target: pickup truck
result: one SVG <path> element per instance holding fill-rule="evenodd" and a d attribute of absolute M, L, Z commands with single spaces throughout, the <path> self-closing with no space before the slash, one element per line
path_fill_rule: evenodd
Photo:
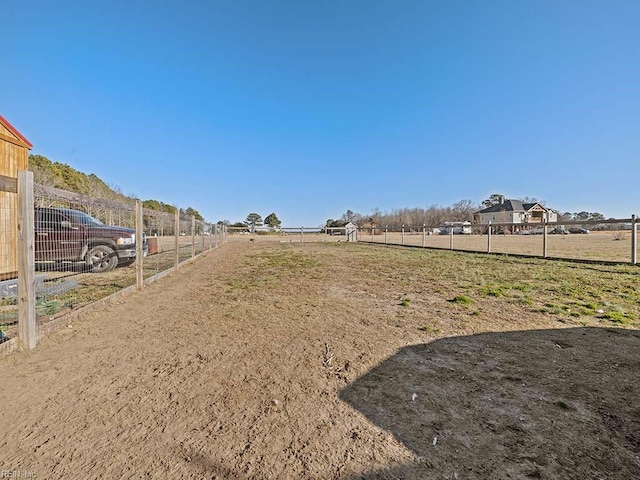
<path fill-rule="evenodd" d="M 120 265 L 130 265 L 135 261 L 136 253 L 136 237 L 135 230 L 131 228 L 115 226 L 107 226 L 98 220 L 83 212 L 65 208 L 43 207 L 35 207 L 35 262 L 84 262 L 91 271 L 96 273 L 109 271 Z M 148 248 L 146 238 L 143 233 L 143 256 L 147 254 Z"/>

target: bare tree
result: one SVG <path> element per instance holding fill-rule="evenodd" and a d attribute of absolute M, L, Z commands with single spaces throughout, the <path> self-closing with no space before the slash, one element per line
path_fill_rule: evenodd
<path fill-rule="evenodd" d="M 546 201 L 542 200 L 540 200 L 536 199 L 538 198 L 525 196 L 518 199 L 524 203 L 538 203 L 541 205 L 545 205 Z"/>
<path fill-rule="evenodd" d="M 480 208 L 470 200 L 461 200 L 451 206 L 451 221 L 471 221 L 474 213 Z"/>

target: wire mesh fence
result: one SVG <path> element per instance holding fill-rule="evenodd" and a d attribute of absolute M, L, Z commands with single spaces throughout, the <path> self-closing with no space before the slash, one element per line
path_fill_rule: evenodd
<path fill-rule="evenodd" d="M 462 225 L 418 226 L 404 226 L 394 229 L 372 226 L 358 228 L 358 241 L 439 249 L 535 256 L 571 260 L 626 263 L 637 264 L 637 233 L 639 224 L 634 214 L 630 218 L 599 221 L 575 222 L 557 222 L 523 226 L 515 223 L 504 223 L 481 225 L 459 222 Z"/>
<path fill-rule="evenodd" d="M 337 242 L 356 241 L 355 229 L 347 230 L 342 227 L 334 227 L 330 228 L 320 227 L 280 227 L 276 228 L 260 227 L 252 228 L 248 227 L 225 226 L 228 233 L 227 240 L 231 242 L 245 242 L 268 241 L 284 243 L 327 242 Z"/>
<path fill-rule="evenodd" d="M 18 223 L 16 214 L 17 210 L 16 206 L 17 194 L 9 192 L 0 192 L 0 267 L 0 281 L 13 277 L 17 272 L 17 253 L 14 245 L 17 240 L 17 232 L 14 226 Z"/>
<path fill-rule="evenodd" d="M 283 227 L 275 229 L 266 227 L 234 226 L 227 227 L 229 232 L 228 241 L 235 242 L 275 241 L 284 243 L 307 242 L 350 242 L 354 241 L 401 245 L 413 247 L 535 256 L 563 259 L 637 264 L 637 229 L 639 224 L 634 214 L 631 218 L 600 221 L 539 223 L 527 225 L 512 223 L 496 223 L 481 225 L 468 222 L 450 222 L 434 226 L 423 225 L 394 228 L 375 226 L 358 226 L 352 223 L 341 227 Z"/>
<path fill-rule="evenodd" d="M 34 261 L 32 267 L 35 303 L 35 337 L 57 327 L 58 319 L 124 289 L 142 288 L 144 284 L 219 245 L 225 240 L 222 227 L 179 214 L 179 210 L 172 212 L 161 212 L 142 208 L 139 202 L 127 202 L 101 199 L 35 184 L 32 199 L 33 224 L 32 237 Z M 16 207 L 0 210 L 0 223 L 8 239 L 7 231 L 14 235 L 5 242 L 0 236 L 0 260 L 5 272 L 0 287 L 0 344 L 18 338 L 21 322 L 18 298 L 19 270 L 13 260 L 21 244 L 30 240 L 17 238 Z"/>
<path fill-rule="evenodd" d="M 15 247 L 17 243 L 17 210 L 16 206 L 17 194 L 12 192 L 0 192 L 0 343 L 9 338 L 16 330 L 14 326 L 17 322 L 17 283 L 13 280 L 17 275 L 18 266 L 17 259 L 17 251 Z"/>

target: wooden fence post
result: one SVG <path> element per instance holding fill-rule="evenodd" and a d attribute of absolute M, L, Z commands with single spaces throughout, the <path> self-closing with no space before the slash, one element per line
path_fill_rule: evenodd
<path fill-rule="evenodd" d="M 374 227 L 372 224 L 371 231 L 371 240 L 373 244 L 374 241 Z"/>
<path fill-rule="evenodd" d="M 135 204 L 136 240 L 135 244 L 136 250 L 136 258 L 135 262 L 136 276 L 136 285 L 138 290 L 142 289 L 144 285 L 143 266 L 143 217 L 142 202 L 136 199 Z"/>
<path fill-rule="evenodd" d="M 174 260 L 174 269 L 177 270 L 179 263 L 179 244 L 180 226 L 180 222 L 179 209 L 175 206 L 174 230 L 174 245 L 175 249 Z"/>
<path fill-rule="evenodd" d="M 548 236 L 547 227 L 547 221 L 545 218 L 543 221 L 544 225 L 543 226 L 543 258 L 547 258 L 548 251 L 548 247 L 547 240 L 548 242 L 547 234 Z"/>
<path fill-rule="evenodd" d="M 631 218 L 632 220 L 631 249 L 632 249 L 631 256 L 631 263 L 636 266 L 637 263 L 637 227 L 638 223 L 637 222 L 637 218 L 634 213 Z"/>
<path fill-rule="evenodd" d="M 35 283 L 34 273 L 35 269 L 34 248 L 34 211 L 33 188 L 33 171 L 18 171 L 17 189 L 18 223 L 18 308 L 19 330 L 19 340 L 23 349 L 32 349 L 36 346 Z"/>
<path fill-rule="evenodd" d="M 404 225 L 402 225 L 401 234 L 401 245 L 404 245 L 405 243 L 405 230 Z"/>
<path fill-rule="evenodd" d="M 424 248 L 426 245 L 426 224 L 423 224 L 422 239 L 422 247 Z"/>
<path fill-rule="evenodd" d="M 192 235 L 191 248 L 191 259 L 193 260 L 195 257 L 195 216 L 191 215 L 191 231 Z"/>

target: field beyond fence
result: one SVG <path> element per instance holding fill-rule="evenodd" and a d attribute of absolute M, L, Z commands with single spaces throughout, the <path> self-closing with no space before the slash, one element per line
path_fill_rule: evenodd
<path fill-rule="evenodd" d="M 555 228 L 555 224 L 547 226 L 547 233 L 532 234 L 488 233 L 486 228 L 474 224 L 475 233 L 469 234 L 434 234 L 438 229 L 425 226 L 393 230 L 376 227 L 359 227 L 353 236 L 347 235 L 342 228 L 331 229 L 302 227 L 289 227 L 272 230 L 264 228 L 250 232 L 245 228 L 229 227 L 228 240 L 234 242 L 255 242 L 274 241 L 284 243 L 325 242 L 345 242 L 349 241 L 474 252 L 530 256 L 557 259 L 614 263 L 626 263 L 637 264 L 637 228 L 619 229 L 619 225 L 629 222 L 634 226 L 639 226 L 633 215 L 630 219 L 609 220 L 609 230 L 592 230 L 585 234 L 572 233 L 560 234 L 549 233 Z M 581 222 L 579 227 L 602 227 L 602 222 Z M 499 224 L 503 227 L 522 227 L 522 224 Z M 578 222 L 569 222 L 568 226 Z"/>
<path fill-rule="evenodd" d="M 622 230 L 593 230 L 586 234 L 571 233 L 561 234 L 551 234 L 553 226 L 547 226 L 548 232 L 533 235 L 529 234 L 478 234 L 429 234 L 429 229 L 421 227 L 413 229 L 408 228 L 404 231 L 386 231 L 375 228 L 361 228 L 358 232 L 358 240 L 366 242 L 463 251 L 517 255 L 536 256 L 547 258 L 601 262 L 637 264 L 637 224 L 634 216 L 629 220 L 635 228 Z M 614 221 L 621 224 L 627 219 Z M 587 221 L 580 225 L 591 226 Z M 522 226 L 515 224 L 503 224 L 511 226 Z"/>

